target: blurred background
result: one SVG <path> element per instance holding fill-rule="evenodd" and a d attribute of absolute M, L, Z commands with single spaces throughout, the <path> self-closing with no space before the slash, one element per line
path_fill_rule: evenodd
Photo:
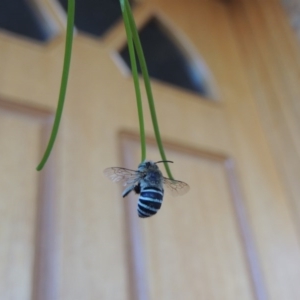
<path fill-rule="evenodd" d="M 122 199 L 122 187 L 109 181 L 102 173 L 105 168 L 115 166 L 136 169 L 140 161 L 139 128 L 133 83 L 130 72 L 127 46 L 119 2 L 115 0 L 76 0 L 74 41 L 69 83 L 59 136 L 50 159 L 41 173 L 35 170 L 44 152 L 52 125 L 58 98 L 64 51 L 67 0 L 0 0 L 0 300 L 91 300 L 96 299 L 119 300 L 180 300 L 184 299 L 207 300 L 300 300 L 299 280 L 300 276 L 300 159 L 300 103 L 300 57 L 299 48 L 300 0 L 176 0 L 143 0 L 131 2 L 148 64 L 160 128 L 168 159 L 176 162 L 170 166 L 174 177 L 190 184 L 190 192 L 179 198 L 173 198 L 166 192 L 161 210 L 153 218 L 139 220 L 136 211 L 137 195 Z M 142 90 L 147 138 L 147 159 L 160 161 L 144 90 Z"/>

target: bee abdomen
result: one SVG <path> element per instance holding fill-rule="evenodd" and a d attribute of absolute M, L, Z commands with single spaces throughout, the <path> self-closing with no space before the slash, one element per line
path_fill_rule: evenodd
<path fill-rule="evenodd" d="M 137 209 L 139 217 L 144 218 L 149 217 L 157 213 L 157 212 L 160 208 L 163 200 L 163 197 L 164 191 L 158 188 L 154 187 L 145 187 L 141 192 L 138 203 Z"/>

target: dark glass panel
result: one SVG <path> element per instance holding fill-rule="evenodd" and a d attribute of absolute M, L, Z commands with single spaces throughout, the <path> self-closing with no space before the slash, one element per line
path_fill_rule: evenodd
<path fill-rule="evenodd" d="M 200 94 L 206 97 L 207 91 L 199 70 L 188 60 L 179 48 L 167 34 L 157 19 L 153 18 L 141 29 L 139 33 L 148 67 L 149 75 L 154 78 Z M 130 67 L 130 61 L 128 48 L 127 45 L 121 50 L 120 54 L 127 64 Z"/>
<path fill-rule="evenodd" d="M 25 0 L 0 0 L 0 28 L 22 35 L 31 38 L 41 41 L 46 41 L 50 36 L 49 32 L 45 28 L 35 10 L 29 2 Z"/>
<path fill-rule="evenodd" d="M 121 18 L 122 14 L 120 6 L 119 0 L 76 0 L 75 19 L 75 24 L 78 29 L 84 32 L 94 35 L 98 36 L 102 36 L 117 20 Z M 59 1 L 67 12 L 67 0 L 59 0 Z"/>

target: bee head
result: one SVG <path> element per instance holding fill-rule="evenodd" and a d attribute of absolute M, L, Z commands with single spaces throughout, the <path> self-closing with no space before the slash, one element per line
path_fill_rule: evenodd
<path fill-rule="evenodd" d="M 150 169 L 152 170 L 156 170 L 159 169 L 157 165 L 159 163 L 165 162 L 174 163 L 171 161 L 160 161 L 154 162 L 150 160 L 146 160 L 144 161 L 138 166 L 138 170 L 142 172 Z"/>
<path fill-rule="evenodd" d="M 146 160 L 144 161 L 138 166 L 138 170 L 142 172 L 150 169 L 158 169 L 158 168 L 155 162 L 154 162 L 150 160 Z"/>

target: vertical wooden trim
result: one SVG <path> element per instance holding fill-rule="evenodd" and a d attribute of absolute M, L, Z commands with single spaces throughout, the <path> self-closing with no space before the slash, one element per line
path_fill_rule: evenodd
<path fill-rule="evenodd" d="M 233 159 L 227 158 L 224 162 L 224 164 L 227 175 L 229 187 L 232 195 L 233 203 L 235 214 L 240 232 L 245 254 L 249 272 L 255 297 L 258 300 L 268 300 L 267 292 L 265 287 L 264 280 L 254 240 L 253 235 L 250 228 L 248 218 L 239 186 L 237 181 L 237 177 Z"/>
<path fill-rule="evenodd" d="M 146 261 L 143 237 L 143 231 L 137 215 L 136 206 L 136 202 L 133 196 L 129 195 L 124 201 L 125 220 L 126 224 L 125 223 L 127 238 L 127 246 L 126 244 L 128 262 L 129 276 L 128 280 L 129 288 L 129 299 L 136 300 L 149 300 L 148 281 L 147 274 Z M 121 143 L 122 158 L 121 159 L 123 167 L 132 168 L 135 163 L 131 154 L 132 142 L 136 142 L 135 135 L 133 139 L 125 136 L 121 135 L 120 139 Z"/>
<path fill-rule="evenodd" d="M 59 249 L 60 248 L 59 243 L 58 213 L 57 186 L 56 166 L 55 161 L 56 151 L 54 150 L 46 165 L 40 174 L 39 183 L 39 189 L 36 226 L 36 250 L 34 271 L 33 300 L 59 300 L 59 276 L 60 272 Z M 41 155 L 45 148 L 51 131 L 51 125 L 49 121 L 53 119 L 52 114 L 42 123 L 41 134 Z"/>

